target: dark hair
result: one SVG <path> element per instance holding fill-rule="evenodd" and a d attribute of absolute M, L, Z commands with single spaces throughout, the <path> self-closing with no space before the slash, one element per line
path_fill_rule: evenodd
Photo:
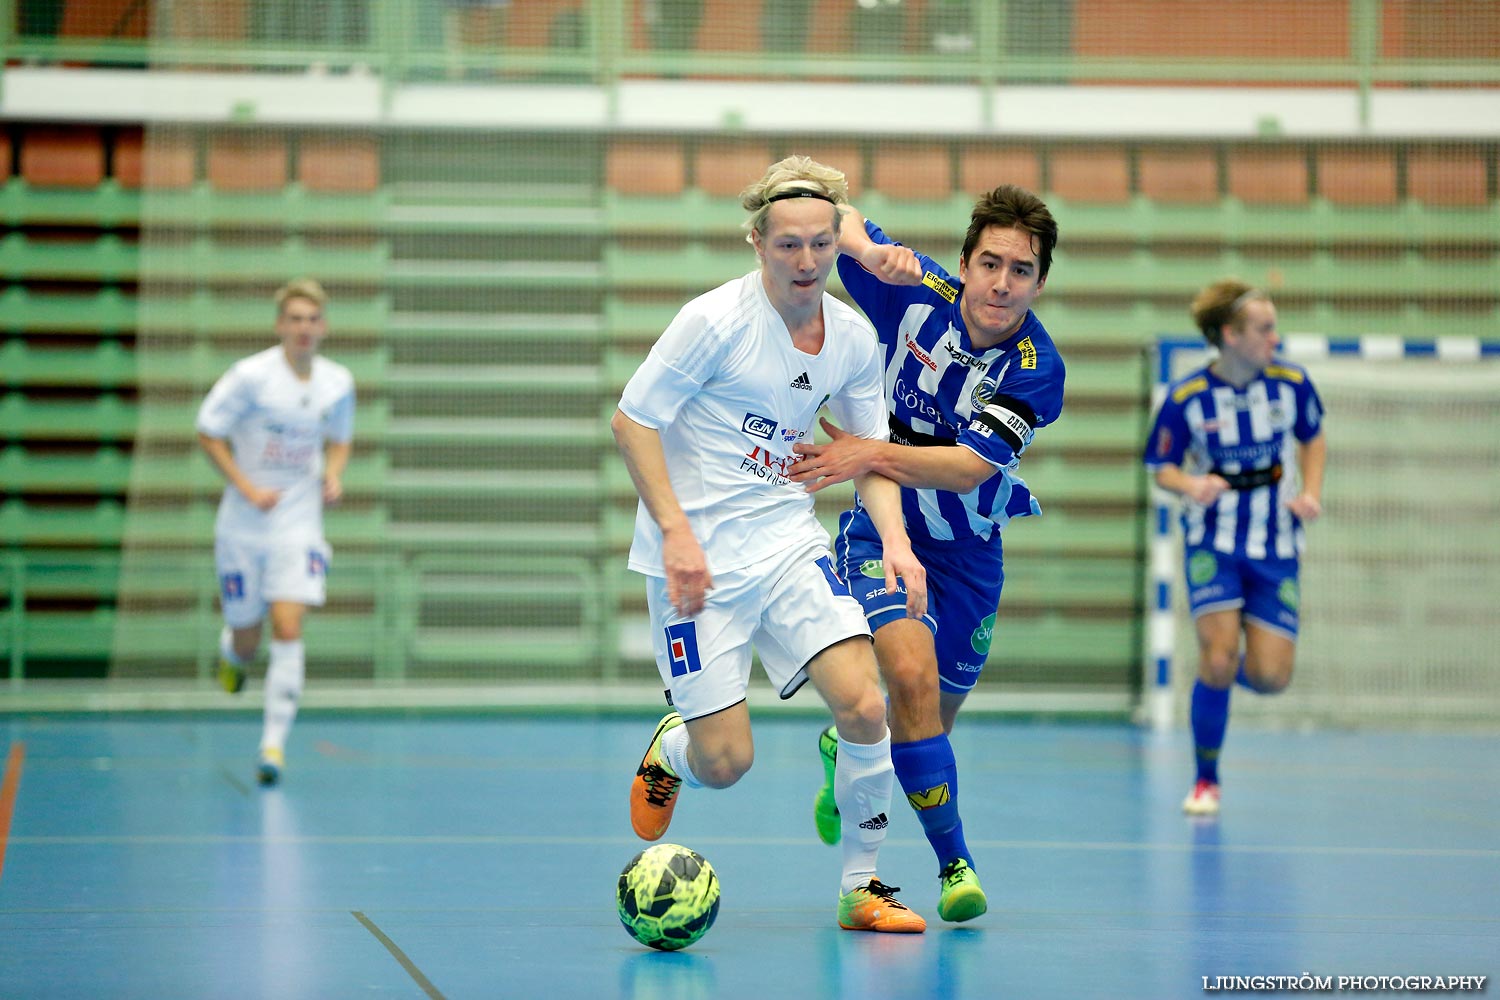
<path fill-rule="evenodd" d="M 1030 234 L 1038 260 L 1039 279 L 1045 279 L 1049 271 L 1058 238 L 1058 225 L 1046 204 L 1035 194 L 1019 186 L 1006 184 L 999 186 L 979 198 L 972 211 L 970 223 L 961 252 L 961 261 L 966 263 L 985 229 L 991 226 L 1002 228 L 1018 228 Z"/>
<path fill-rule="evenodd" d="M 1243 320 L 1243 310 L 1246 303 L 1253 300 L 1271 301 L 1267 293 L 1239 280 L 1230 278 L 1218 281 L 1202 289 L 1194 298 L 1189 309 L 1193 320 L 1208 343 L 1216 347 L 1222 346 L 1222 328 L 1227 325 L 1239 327 Z"/>

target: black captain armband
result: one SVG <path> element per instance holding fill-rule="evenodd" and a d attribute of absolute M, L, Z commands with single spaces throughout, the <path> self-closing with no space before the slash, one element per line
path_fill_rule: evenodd
<path fill-rule="evenodd" d="M 1217 469 L 1212 470 L 1212 474 L 1217 475 L 1225 480 L 1231 490 L 1246 491 L 1279 483 L 1283 475 L 1283 466 L 1279 463 L 1268 468 L 1236 473 L 1230 473 Z"/>
<path fill-rule="evenodd" d="M 996 436 L 1009 445 L 1014 452 L 1019 454 L 1032 438 L 1037 418 L 1033 409 L 1024 401 L 1014 397 L 998 396 L 992 398 L 982 410 L 975 414 L 970 428 L 983 436 Z"/>

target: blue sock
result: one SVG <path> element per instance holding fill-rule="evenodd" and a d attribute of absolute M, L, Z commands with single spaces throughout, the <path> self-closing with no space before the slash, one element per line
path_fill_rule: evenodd
<path fill-rule="evenodd" d="M 951 744 L 945 733 L 922 740 L 891 745 L 891 755 L 897 778 L 924 829 L 925 833 L 942 866 L 957 858 L 963 858 L 973 868 L 973 862 L 964 839 L 962 823 L 958 810 L 957 767 Z"/>
<path fill-rule="evenodd" d="M 1198 779 L 1218 783 L 1218 761 L 1227 726 L 1229 712 L 1230 690 L 1211 688 L 1198 679 L 1194 686 L 1191 698 L 1190 717 L 1194 740 Z"/>

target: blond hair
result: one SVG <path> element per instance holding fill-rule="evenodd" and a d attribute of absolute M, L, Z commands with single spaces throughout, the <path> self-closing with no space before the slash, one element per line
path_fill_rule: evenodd
<path fill-rule="evenodd" d="M 325 307 L 329 297 L 321 284 L 310 278 L 300 278 L 290 281 L 277 290 L 274 297 L 278 317 L 283 313 L 287 302 L 294 298 L 304 299 L 312 302 L 321 309 Z"/>
<path fill-rule="evenodd" d="M 1237 279 L 1223 279 L 1204 288 L 1194 297 L 1189 310 L 1191 317 L 1206 340 L 1215 347 L 1222 346 L 1222 328 L 1227 325 L 1236 327 L 1242 322 L 1244 305 L 1253 300 L 1271 301 L 1266 292 Z"/>
<path fill-rule="evenodd" d="M 750 214 L 744 224 L 747 242 L 754 243 L 754 233 L 762 230 L 771 205 L 776 201 L 805 192 L 805 196 L 826 201 L 835 207 L 834 226 L 836 234 L 843 214 L 836 211 L 836 207 L 848 203 L 848 181 L 843 172 L 802 155 L 792 155 L 771 165 L 761 178 L 744 189 L 740 197 L 742 208 Z"/>

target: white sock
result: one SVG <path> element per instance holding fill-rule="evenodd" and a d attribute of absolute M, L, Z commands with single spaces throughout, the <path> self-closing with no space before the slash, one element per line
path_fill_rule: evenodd
<path fill-rule="evenodd" d="M 888 729 L 879 743 L 868 745 L 852 743 L 841 736 L 838 741 L 834 788 L 835 797 L 840 813 L 842 833 L 843 871 L 840 893 L 847 893 L 868 882 L 875 876 L 878 851 L 886 836 L 894 784 L 894 772 L 890 752 L 890 734 Z"/>
<path fill-rule="evenodd" d="M 219 639 L 219 650 L 222 657 L 232 665 L 242 667 L 248 662 L 240 658 L 233 648 L 233 632 L 227 625 L 222 628 Z"/>
<path fill-rule="evenodd" d="M 686 724 L 668 730 L 662 739 L 662 752 L 670 769 L 689 787 L 702 788 L 702 784 L 693 773 L 687 759 L 687 751 L 690 740 Z"/>
<path fill-rule="evenodd" d="M 266 676 L 263 736 L 261 742 L 261 749 L 283 749 L 297 712 L 298 702 L 304 683 L 305 667 L 303 642 L 299 639 L 290 641 L 272 641 L 270 645 L 270 658 Z"/>

